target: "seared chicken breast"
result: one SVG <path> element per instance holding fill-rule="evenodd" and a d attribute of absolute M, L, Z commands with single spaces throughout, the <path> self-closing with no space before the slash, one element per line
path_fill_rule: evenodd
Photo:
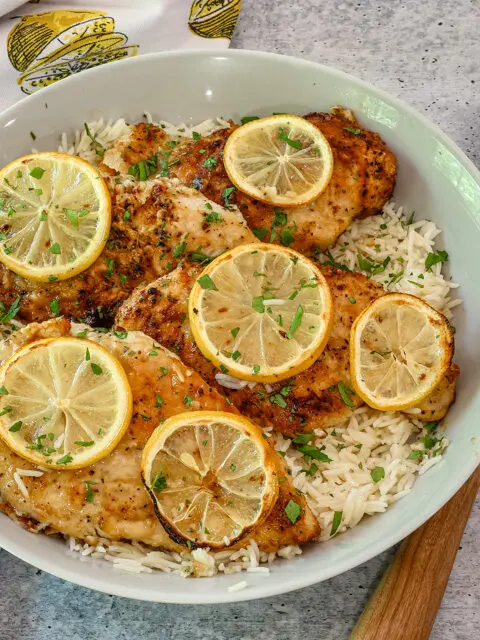
<path fill-rule="evenodd" d="M 17 455 L 0 441 L 0 508 L 34 531 L 38 524 L 48 525 L 48 532 L 69 535 L 94 544 L 101 539 L 138 541 L 163 549 L 180 551 L 185 548 L 170 539 L 156 517 L 151 500 L 141 481 L 140 466 L 144 445 L 160 420 L 185 411 L 184 396 L 189 395 L 192 399 L 191 409 L 236 411 L 220 394 L 180 361 L 176 355 L 157 345 L 153 348 L 153 340 L 140 332 L 131 332 L 124 339 L 115 334 L 89 330 L 87 338 L 101 344 L 118 358 L 125 370 L 133 392 L 134 412 L 130 427 L 119 444 L 107 457 L 88 467 L 76 470 L 45 470 L 41 477 L 22 477 L 29 495 L 25 498 L 14 479 L 15 471 L 33 468 L 32 464 Z M 304 543 L 319 535 L 319 526 L 302 495 L 298 495 L 292 487 L 283 460 L 272 448 L 278 475 L 286 481 L 279 483 L 279 497 L 267 520 L 238 542 L 236 546 L 243 546 L 250 539 L 255 539 L 263 551 L 274 551 L 285 545 Z M 34 323 L 10 335 L 3 344 L 2 361 L 22 345 L 37 339 L 78 333 L 87 327 L 80 324 L 71 326 L 65 318 L 40 324 Z M 285 506 L 293 499 L 302 509 L 300 517 L 293 526 L 285 512 Z M 161 408 L 157 408 L 155 393 L 165 400 Z M 86 500 L 88 486 L 93 492 L 93 501 Z"/>
<path fill-rule="evenodd" d="M 140 287 L 119 309 L 115 321 L 118 329 L 142 331 L 179 355 L 182 360 L 222 393 L 241 413 L 250 417 L 263 426 L 270 425 L 287 436 L 293 436 L 300 432 L 329 427 L 349 417 L 354 409 L 362 403 L 355 393 L 349 396 L 350 401 L 348 406 L 339 394 L 338 383 L 341 382 L 351 389 L 349 343 L 351 327 L 356 317 L 374 300 L 386 292 L 381 286 L 359 273 L 344 271 L 332 267 L 324 268 L 323 272 L 332 292 L 334 312 L 333 328 L 326 347 L 320 358 L 308 369 L 291 379 L 272 385 L 250 384 L 232 379 L 220 373 L 202 354 L 195 343 L 189 327 L 187 313 L 189 291 L 200 272 L 199 266 L 183 264 L 167 277 L 161 278 L 145 287 Z M 428 421 L 444 417 L 453 399 L 458 369 L 454 364 L 438 389 L 419 405 L 413 416 Z"/>
<path fill-rule="evenodd" d="M 201 259 L 218 255 L 228 248 L 256 240 L 240 213 L 212 204 L 199 191 L 159 179 L 138 182 L 127 179 L 111 178 L 108 182 L 112 200 L 112 224 L 108 243 L 101 255 L 86 271 L 70 279 L 57 282 L 41 283 L 21 277 L 0 264 L 0 299 L 7 306 L 20 296 L 20 309 L 17 317 L 26 322 L 46 320 L 54 316 L 56 306 L 61 314 L 84 319 L 90 324 L 110 326 L 116 309 L 140 283 L 146 283 L 171 270 L 188 254 Z M 50 307 L 55 299 L 58 305 Z M 214 205 L 216 215 L 212 215 Z"/>

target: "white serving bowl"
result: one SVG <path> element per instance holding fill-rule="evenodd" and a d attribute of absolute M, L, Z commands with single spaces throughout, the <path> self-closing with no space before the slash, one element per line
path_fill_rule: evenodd
<path fill-rule="evenodd" d="M 0 160 L 2 164 L 31 151 L 30 130 L 36 133 L 35 147 L 41 150 L 57 148 L 59 132 L 73 130 L 92 119 L 124 117 L 134 123 L 146 111 L 169 121 L 195 123 L 218 114 L 238 121 L 245 114 L 267 115 L 276 112 L 304 113 L 327 110 L 337 103 L 353 109 L 362 125 L 379 132 L 397 156 L 399 168 L 395 199 L 424 217 L 433 219 L 444 232 L 443 241 L 449 253 L 454 280 L 462 284 L 459 292 L 465 303 L 455 313 L 457 349 L 455 358 L 462 370 L 456 402 L 448 416 L 448 434 L 452 442 L 442 461 L 416 481 L 412 491 L 383 514 L 366 519 L 357 527 L 327 543 L 308 545 L 297 559 L 275 563 L 270 576 L 250 574 L 188 580 L 160 572 L 136 575 L 121 573 L 104 561 L 69 555 L 60 540 L 26 532 L 8 518 L 0 515 L 0 544 L 6 550 L 41 569 L 78 584 L 112 594 L 153 601 L 175 603 L 220 603 L 270 596 L 319 582 L 359 565 L 404 538 L 437 511 L 458 490 L 480 461 L 479 327 L 480 323 L 480 174 L 458 148 L 434 126 L 407 105 L 362 82 L 333 69 L 289 57 L 246 51 L 229 51 L 224 53 L 191 51 L 147 55 L 104 66 L 70 77 L 21 101 L 0 115 Z M 249 588 L 229 593 L 227 587 L 246 578 Z"/>

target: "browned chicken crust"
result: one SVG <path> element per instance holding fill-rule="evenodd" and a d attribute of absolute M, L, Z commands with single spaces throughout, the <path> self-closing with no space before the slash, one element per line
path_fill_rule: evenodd
<path fill-rule="evenodd" d="M 191 333 L 187 316 L 188 297 L 192 286 L 201 269 L 192 265 L 182 265 L 168 277 L 168 284 L 163 277 L 147 287 L 139 288 L 120 308 L 116 317 L 116 327 L 128 330 L 141 330 L 175 353 L 221 393 L 228 398 L 239 411 L 264 426 L 270 425 L 287 436 L 294 436 L 300 432 L 330 427 L 349 417 L 354 409 L 362 403 L 354 393 L 349 396 L 352 406 L 347 406 L 339 393 L 339 381 L 351 389 L 349 343 L 351 327 L 355 319 L 371 302 L 385 293 L 381 286 L 359 273 L 344 271 L 332 267 L 322 268 L 332 293 L 334 312 L 333 328 L 327 345 L 322 355 L 310 368 L 291 379 L 270 386 L 268 393 L 260 383 L 252 389 L 248 386 L 238 390 L 228 389 L 216 380 L 217 370 L 200 352 Z M 422 413 L 414 416 L 426 421 L 443 418 L 454 398 L 457 369 L 454 364 L 445 380 L 421 405 Z M 279 396 L 280 388 L 289 388 L 288 394 Z"/>
<path fill-rule="evenodd" d="M 188 369 L 175 355 L 160 347 L 155 348 L 156 355 L 152 355 L 152 339 L 140 333 L 132 332 L 125 339 L 91 330 L 86 337 L 100 343 L 119 359 L 126 372 L 133 392 L 134 414 L 129 429 L 119 444 L 106 458 L 88 467 L 76 470 L 47 471 L 39 478 L 23 477 L 29 496 L 25 498 L 14 481 L 13 474 L 18 469 L 30 469 L 32 465 L 18 456 L 0 441 L 0 491 L 4 501 L 0 506 L 8 515 L 14 516 L 25 526 L 34 530 L 33 521 L 49 525 L 49 532 L 70 535 L 94 544 L 101 538 L 113 540 L 135 540 L 163 549 L 180 551 L 185 548 L 171 540 L 155 516 L 153 505 L 141 481 L 140 464 L 144 445 L 161 418 L 167 418 L 185 410 L 184 396 L 188 394 L 192 399 L 192 410 L 216 410 L 236 412 L 219 393 L 202 380 L 198 374 Z M 243 546 L 251 539 L 255 539 L 261 549 L 270 552 L 290 544 L 302 544 L 318 536 L 321 529 L 302 495 L 297 494 L 292 486 L 283 459 L 272 450 L 276 462 L 278 477 L 286 480 L 279 483 L 279 497 L 266 521 L 238 542 L 236 546 Z M 21 345 L 36 339 L 70 334 L 70 322 L 61 318 L 40 325 L 34 324 L 13 334 L 4 347 L 2 357 L 6 357 Z M 293 499 L 302 509 L 300 517 L 293 526 L 285 513 L 285 506 Z M 94 495 L 93 502 L 86 502 L 87 480 Z M 156 407 L 156 392 L 164 401 L 161 408 Z M 86 327 L 77 324 L 75 333 Z M 161 368 L 169 370 L 165 375 Z"/>
<path fill-rule="evenodd" d="M 17 318 L 27 322 L 47 320 L 55 315 L 50 306 L 54 299 L 58 301 L 59 313 L 86 320 L 90 325 L 111 326 L 116 307 L 141 283 L 147 283 L 174 268 L 184 256 L 201 248 L 201 253 L 212 257 L 231 247 L 256 240 L 239 213 L 220 208 L 222 223 L 208 222 L 207 216 L 209 211 L 205 197 L 193 189 L 175 185 L 163 180 L 151 180 L 144 182 L 121 181 L 112 177 L 108 183 L 112 201 L 112 224 L 108 243 L 101 255 L 86 271 L 65 281 L 46 283 L 32 281 L 15 274 L 0 263 L 0 299 L 7 306 L 20 296 L 22 304 Z"/>
<path fill-rule="evenodd" d="M 334 244 L 339 235 L 359 216 L 368 216 L 379 212 L 392 195 L 396 176 L 396 159 L 380 136 L 375 132 L 362 128 L 350 111 L 337 107 L 330 113 L 310 113 L 304 117 L 321 130 L 330 144 L 334 158 L 334 167 L 331 179 L 325 191 L 313 202 L 307 205 L 285 209 L 288 221 L 285 227 L 292 231 L 295 239 L 291 246 L 307 255 Z M 233 186 L 228 177 L 223 164 L 223 148 L 229 136 L 237 127 L 232 122 L 230 128 L 218 131 L 197 141 L 182 140 L 169 156 L 171 163 L 170 175 L 179 178 L 184 184 L 195 187 L 216 203 L 223 205 L 225 190 Z M 260 202 L 235 189 L 229 197 L 229 202 L 238 206 L 251 229 L 259 229 L 265 240 L 271 238 L 270 231 L 275 218 L 274 207 Z M 280 242 L 280 233 L 277 227 L 274 242 Z"/>

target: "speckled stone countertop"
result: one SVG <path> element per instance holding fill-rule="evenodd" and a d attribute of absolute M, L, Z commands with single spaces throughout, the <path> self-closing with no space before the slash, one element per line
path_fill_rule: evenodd
<path fill-rule="evenodd" d="M 480 165 L 480 35 L 480 6 L 477 0 L 366 0 L 362 2 L 331 0 L 243 0 L 243 8 L 232 44 L 234 48 L 257 49 L 302 57 L 327 64 L 357 76 L 408 102 L 442 128 L 476 163 Z M 143 603 L 97 593 L 62 581 L 25 564 L 4 551 L 0 551 L 0 639 L 5 640 L 154 640 L 302 640 L 306 638 L 321 640 L 345 640 L 395 551 L 390 550 L 356 569 L 316 586 L 267 600 L 230 605 L 192 607 Z M 477 501 L 463 538 L 445 596 L 431 636 L 431 640 L 477 640 L 480 635 L 480 501 Z"/>

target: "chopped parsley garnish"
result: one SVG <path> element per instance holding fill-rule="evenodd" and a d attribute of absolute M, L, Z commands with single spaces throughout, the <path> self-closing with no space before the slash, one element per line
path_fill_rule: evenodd
<path fill-rule="evenodd" d="M 133 176 L 141 181 L 145 181 L 149 177 L 157 172 L 157 162 L 158 154 L 154 153 L 150 158 L 146 160 L 142 160 L 137 163 L 130 166 L 128 170 L 128 174 Z M 167 165 L 167 169 L 172 165 Z"/>
<path fill-rule="evenodd" d="M 290 146 L 298 150 L 302 149 L 303 147 L 302 143 L 298 140 L 296 140 L 289 138 L 288 133 L 281 128 L 279 128 L 278 131 L 278 135 L 279 139 L 286 143 Z"/>
<path fill-rule="evenodd" d="M 322 446 L 320 449 L 312 445 L 308 444 L 303 444 L 301 445 L 294 445 L 297 451 L 298 451 L 304 455 L 321 462 L 331 462 L 331 460 L 327 454 L 323 453 L 325 446 Z"/>
<path fill-rule="evenodd" d="M 11 321 L 17 314 L 20 309 L 20 296 L 18 296 L 11 305 L 9 309 L 3 313 L 0 317 L 0 323 L 6 323 Z M 2 310 L 6 309 L 2 303 Z"/>
<path fill-rule="evenodd" d="M 198 132 L 194 131 L 193 130 L 192 135 L 193 140 L 197 141 L 201 139 L 201 135 Z"/>
<path fill-rule="evenodd" d="M 56 242 L 52 244 L 48 249 L 49 252 L 55 255 L 57 255 L 61 254 L 61 248 L 58 242 Z"/>
<path fill-rule="evenodd" d="M 90 441 L 75 441 L 74 444 L 75 444 L 82 447 L 89 447 L 94 445 L 94 441 L 92 440 Z"/>
<path fill-rule="evenodd" d="M 235 338 L 238 334 L 240 330 L 240 327 L 237 327 L 233 329 L 232 328 L 231 333 L 232 337 Z"/>
<path fill-rule="evenodd" d="M 209 156 L 202 166 L 206 168 L 211 168 L 216 166 L 217 165 L 217 161 L 213 156 Z"/>
<path fill-rule="evenodd" d="M 326 250 L 322 253 L 326 256 L 327 256 L 328 260 L 321 262 L 322 266 L 329 266 L 337 268 L 344 271 L 351 271 L 348 267 L 336 261 L 332 254 L 330 250 Z"/>
<path fill-rule="evenodd" d="M 220 371 L 224 374 L 228 374 L 229 373 L 229 369 L 224 365 L 222 364 L 221 363 L 219 367 Z"/>
<path fill-rule="evenodd" d="M 107 269 L 105 273 L 106 278 L 107 277 L 110 277 L 113 273 L 115 262 L 113 259 L 105 258 L 105 260 L 107 264 Z"/>
<path fill-rule="evenodd" d="M 263 228 L 253 228 L 252 231 L 255 236 L 259 239 L 262 240 L 267 235 L 268 231 L 267 229 Z"/>
<path fill-rule="evenodd" d="M 281 394 L 277 394 L 271 395 L 269 399 L 271 403 L 281 408 L 286 408 L 287 404 L 284 398 Z"/>
<path fill-rule="evenodd" d="M 120 283 L 123 285 L 128 279 L 128 277 L 127 276 L 123 274 L 119 274 Z"/>
<path fill-rule="evenodd" d="M 356 303 L 356 299 L 353 297 L 349 297 L 348 299 L 351 304 L 355 304 Z"/>
<path fill-rule="evenodd" d="M 303 309 L 301 305 L 299 305 L 292 320 L 291 324 L 286 336 L 290 340 L 299 327 L 302 321 L 303 315 Z"/>
<path fill-rule="evenodd" d="M 193 402 L 193 398 L 190 395 L 186 394 L 183 399 L 184 405 L 190 408 Z"/>
<path fill-rule="evenodd" d="M 292 443 L 301 445 L 302 444 L 306 444 L 316 437 L 314 433 L 306 433 L 304 434 L 299 434 L 294 438 L 292 439 Z"/>
<path fill-rule="evenodd" d="M 40 167 L 35 167 L 30 170 L 29 175 L 35 179 L 41 179 L 45 171 L 45 170 Z"/>
<path fill-rule="evenodd" d="M 228 187 L 224 189 L 222 193 L 222 197 L 224 204 L 225 208 L 229 208 L 229 199 L 235 189 L 234 185 L 233 187 Z"/>
<path fill-rule="evenodd" d="M 22 421 L 18 421 L 14 423 L 9 429 L 10 432 L 18 432 L 21 428 L 23 423 Z"/>
<path fill-rule="evenodd" d="M 382 480 L 385 476 L 385 471 L 383 467 L 376 466 L 371 472 L 370 474 L 373 481 L 373 482 L 377 483 Z"/>
<path fill-rule="evenodd" d="M 168 372 L 168 368 L 166 367 L 160 367 L 160 370 L 162 374 L 162 377 L 166 376 Z"/>
<path fill-rule="evenodd" d="M 375 262 L 359 253 L 357 255 L 357 261 L 359 268 L 369 274 L 373 275 L 384 272 L 386 267 L 390 261 L 390 257 L 385 258 L 385 259 L 381 264 Z"/>
<path fill-rule="evenodd" d="M 91 140 L 94 146 L 96 154 L 103 158 L 105 151 L 105 150 L 101 144 L 96 140 L 96 134 L 94 135 L 91 133 L 87 123 L 84 123 L 84 127 L 87 135 Z"/>
<path fill-rule="evenodd" d="M 436 264 L 446 262 L 448 259 L 448 254 L 445 250 L 440 250 L 432 253 L 428 253 L 425 259 L 425 267 L 427 271 L 432 271 L 432 267 Z"/>
<path fill-rule="evenodd" d="M 177 258 L 181 257 L 181 256 L 187 247 L 187 242 L 183 242 L 174 247 L 173 256 Z"/>
<path fill-rule="evenodd" d="M 126 210 L 123 215 L 123 221 L 126 222 L 130 219 L 131 215 L 131 212 L 127 210 Z"/>
<path fill-rule="evenodd" d="M 350 396 L 355 392 L 348 387 L 341 381 L 339 381 L 337 387 L 341 398 L 346 405 L 354 409 L 355 405 Z"/>
<path fill-rule="evenodd" d="M 50 309 L 55 316 L 59 314 L 60 312 L 60 307 L 58 298 L 56 298 L 50 302 Z"/>
<path fill-rule="evenodd" d="M 206 264 L 212 261 L 212 258 L 205 254 L 201 251 L 201 247 L 199 247 L 196 251 L 192 252 L 189 256 L 192 261 L 201 263 Z"/>
<path fill-rule="evenodd" d="M 85 329 L 78 333 L 76 337 L 81 338 L 82 338 L 86 337 L 87 333 L 87 329 Z"/>
<path fill-rule="evenodd" d="M 57 281 L 58 279 L 58 277 L 57 276 L 49 275 L 48 277 L 48 281 L 51 282 Z"/>
<path fill-rule="evenodd" d="M 202 288 L 208 290 L 218 291 L 218 290 L 213 281 L 208 274 L 207 274 L 200 277 L 199 277 L 197 281 Z"/>
<path fill-rule="evenodd" d="M 98 483 L 96 482 L 87 480 L 85 483 L 86 483 L 86 501 L 90 503 L 92 503 L 94 499 L 94 493 L 91 487 L 92 485 L 96 485 Z"/>
<path fill-rule="evenodd" d="M 330 536 L 333 536 L 337 531 L 340 525 L 343 513 L 342 511 L 335 511 L 333 520 L 330 532 Z"/>
<path fill-rule="evenodd" d="M 260 371 L 260 366 L 258 365 L 254 365 L 252 368 L 252 372 L 254 375 L 259 373 Z"/>
<path fill-rule="evenodd" d="M 35 141 L 36 139 L 36 134 L 32 131 L 30 131 L 30 137 L 33 138 L 31 139 Z"/>
<path fill-rule="evenodd" d="M 0 395 L 9 395 L 9 393 L 7 389 L 6 390 L 5 386 L 1 386 L 3 387 L 0 387 Z"/>
<path fill-rule="evenodd" d="M 286 228 L 288 229 L 283 229 L 280 234 L 280 238 L 281 244 L 285 246 L 289 246 L 295 239 L 293 232 L 290 229 Z"/>
<path fill-rule="evenodd" d="M 100 375 L 103 373 L 102 369 L 99 365 L 95 363 L 91 363 L 91 368 L 94 374 L 96 375 Z"/>
<path fill-rule="evenodd" d="M 208 223 L 223 222 L 224 220 L 220 213 L 216 212 L 211 212 L 205 216 L 204 220 Z"/>
<path fill-rule="evenodd" d="M 159 394 L 155 393 L 155 397 L 156 401 L 155 408 L 161 408 L 164 403 L 164 401 L 162 397 Z"/>
<path fill-rule="evenodd" d="M 309 468 L 310 469 L 302 469 L 301 472 L 305 473 L 307 476 L 312 477 L 318 472 L 319 468 L 315 463 L 312 463 Z"/>
<path fill-rule="evenodd" d="M 265 312 L 265 308 L 263 298 L 262 296 L 254 296 L 252 300 L 252 308 L 259 313 L 263 313 Z"/>
<path fill-rule="evenodd" d="M 70 454 L 66 454 L 55 463 L 58 465 L 67 464 L 71 462 L 73 459 L 71 455 Z"/>
<path fill-rule="evenodd" d="M 113 331 L 113 335 L 118 338 L 120 339 L 124 339 L 127 338 L 128 334 L 128 332 L 124 331 Z"/>
<path fill-rule="evenodd" d="M 86 361 L 90 361 L 91 357 L 89 349 L 87 347 L 86 351 L 85 358 Z"/>
<path fill-rule="evenodd" d="M 233 464 L 230 464 L 230 471 L 232 472 L 236 471 L 237 468 L 235 464 L 231 463 Z"/>
<path fill-rule="evenodd" d="M 425 453 L 424 451 L 416 449 L 411 451 L 407 459 L 415 460 L 421 458 Z"/>
<path fill-rule="evenodd" d="M 248 123 L 259 119 L 259 116 L 245 116 L 241 118 L 241 125 L 244 125 Z"/>
<path fill-rule="evenodd" d="M 232 353 L 232 356 L 231 356 L 234 361 L 238 361 L 239 357 L 240 359 L 241 353 L 238 351 L 236 351 Z"/>
<path fill-rule="evenodd" d="M 348 132 L 354 134 L 352 135 L 356 135 L 360 134 L 361 130 L 358 128 L 348 127 L 344 127 L 344 131 L 345 130 Z"/>
<path fill-rule="evenodd" d="M 297 502 L 290 500 L 285 508 L 285 513 L 287 517 L 292 524 L 295 524 L 299 518 L 301 513 L 301 508 Z"/>
<path fill-rule="evenodd" d="M 370 351 L 371 356 L 372 355 L 376 354 L 380 356 L 385 356 L 391 354 L 391 351 L 379 351 L 374 350 Z"/>
<path fill-rule="evenodd" d="M 152 487 L 156 492 L 160 492 L 165 489 L 166 489 L 167 485 L 167 482 L 165 477 L 161 471 L 159 471 L 155 476 L 152 482 L 151 488 Z"/>
<path fill-rule="evenodd" d="M 1 416 L 5 415 L 9 413 L 14 409 L 10 406 L 7 406 L 0 412 L 0 416 Z"/>

